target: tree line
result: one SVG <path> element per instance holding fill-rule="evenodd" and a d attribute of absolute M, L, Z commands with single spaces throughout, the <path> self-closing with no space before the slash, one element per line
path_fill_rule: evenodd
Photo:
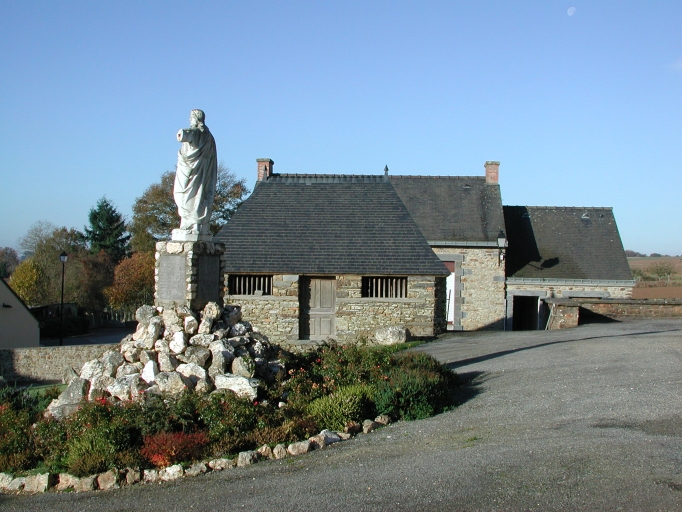
<path fill-rule="evenodd" d="M 0 248 L 0 278 L 9 278 L 9 284 L 28 306 L 37 306 L 59 303 L 61 298 L 62 265 L 59 256 L 63 251 L 68 255 L 64 280 L 64 302 L 78 304 L 79 308 L 89 313 L 101 312 L 106 308 L 134 311 L 139 305 L 153 302 L 154 282 L 154 254 L 156 242 L 170 239 L 171 230 L 179 226 L 180 220 L 172 193 L 175 172 L 168 171 L 162 174 L 159 181 L 150 185 L 134 203 L 132 220 L 128 223 L 112 202 L 104 196 L 89 210 L 87 223 L 82 231 L 74 228 L 59 227 L 47 221 L 37 221 L 19 241 L 22 258 L 13 247 Z M 218 179 L 210 229 L 215 234 L 226 223 L 248 193 L 244 179 L 239 180 L 222 162 L 218 169 Z"/>

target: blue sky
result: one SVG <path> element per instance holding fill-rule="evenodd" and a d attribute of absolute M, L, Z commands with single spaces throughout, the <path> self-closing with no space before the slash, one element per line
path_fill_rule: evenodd
<path fill-rule="evenodd" d="M 273 158 L 277 172 L 379 174 L 387 164 L 392 174 L 435 175 L 482 175 L 485 160 L 499 160 L 503 202 L 508 205 L 613 206 L 625 248 L 645 252 L 682 254 L 682 35 L 682 2 L 600 1 L 368 1 L 96 2 L 0 1 L 0 151 L 0 219 L 0 246 L 15 247 L 32 223 L 42 220 L 83 230 L 89 209 L 105 194 L 128 219 L 135 199 L 165 171 L 174 169 L 178 147 L 175 132 L 188 124 L 189 110 L 200 107 L 216 140 L 220 159 L 252 188 L 256 174 L 256 158 Z"/>

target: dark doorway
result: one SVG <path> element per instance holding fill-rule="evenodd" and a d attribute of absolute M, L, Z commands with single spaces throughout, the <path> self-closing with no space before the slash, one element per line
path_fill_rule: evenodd
<path fill-rule="evenodd" d="M 300 319 L 299 330 L 301 339 L 318 340 L 325 340 L 335 335 L 335 314 L 336 280 L 332 278 L 303 278 L 300 284 Z"/>
<path fill-rule="evenodd" d="M 523 330 L 538 330 L 538 296 L 515 296 L 513 298 L 513 309 L 512 313 L 513 329 L 514 331 Z"/>

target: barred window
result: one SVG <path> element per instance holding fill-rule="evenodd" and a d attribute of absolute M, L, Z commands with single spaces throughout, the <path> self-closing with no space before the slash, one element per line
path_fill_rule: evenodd
<path fill-rule="evenodd" d="M 362 278 L 362 297 L 385 298 L 407 298 L 407 277 L 386 277 L 366 276 Z"/>
<path fill-rule="evenodd" d="M 229 275 L 229 282 L 228 280 L 229 291 L 231 295 L 272 295 L 272 275 Z"/>

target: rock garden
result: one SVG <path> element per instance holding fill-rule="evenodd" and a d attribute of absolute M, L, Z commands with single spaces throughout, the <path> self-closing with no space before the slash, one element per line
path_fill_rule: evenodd
<path fill-rule="evenodd" d="M 166 309 L 143 306 L 137 312 L 138 330 L 98 358 L 86 363 L 79 371 L 71 370 L 65 378 L 68 387 L 60 393 L 56 388 L 40 394 L 10 386 L 0 387 L 0 489 L 4 491 L 44 492 L 48 489 L 82 491 L 113 488 L 128 484 L 158 482 L 251 464 L 261 459 L 278 459 L 310 452 L 400 419 L 411 420 L 432 416 L 451 406 L 451 392 L 457 377 L 429 356 L 403 350 L 405 345 L 373 347 L 341 346 L 331 342 L 306 353 L 290 353 L 271 343 L 242 317 L 240 308 L 209 303 L 200 314 L 186 308 Z"/>

